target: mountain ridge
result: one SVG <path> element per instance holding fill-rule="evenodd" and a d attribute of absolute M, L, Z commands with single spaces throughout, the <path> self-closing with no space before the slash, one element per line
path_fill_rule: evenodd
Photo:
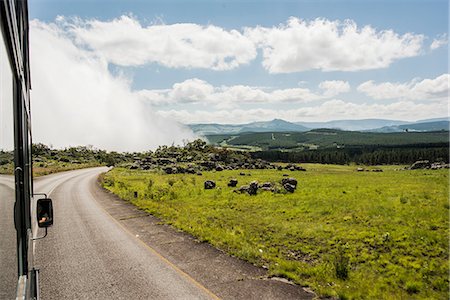
<path fill-rule="evenodd" d="M 247 132 L 302 132 L 322 128 L 337 129 L 351 131 L 395 132 L 408 130 L 421 131 L 449 130 L 449 117 L 425 119 L 413 122 L 397 120 L 381 119 L 338 120 L 334 120 L 325 122 L 291 122 L 280 119 L 274 119 L 270 121 L 262 121 L 239 124 L 228 124 L 210 123 L 188 124 L 187 126 L 196 133 L 201 135 L 224 134 L 237 134 Z"/>

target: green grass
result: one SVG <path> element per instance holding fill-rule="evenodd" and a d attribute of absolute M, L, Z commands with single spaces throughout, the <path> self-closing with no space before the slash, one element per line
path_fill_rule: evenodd
<path fill-rule="evenodd" d="M 264 170 L 245 170 L 253 176 L 238 176 L 241 171 L 203 172 L 204 176 L 190 175 L 165 175 L 150 171 L 134 171 L 123 169 L 115 169 L 104 175 L 103 184 L 109 190 L 176 227 L 190 233 L 199 239 L 255 264 L 267 267 L 271 275 L 286 277 L 297 283 L 309 286 L 320 296 L 330 296 L 345 299 L 449 299 L 449 260 L 448 239 L 449 229 L 448 170 L 431 171 L 427 170 L 405 171 L 396 170 L 399 166 L 382 166 L 384 172 L 356 172 L 354 166 L 305 164 L 306 172 L 288 172 L 300 182 L 294 194 L 262 192 L 255 196 L 234 193 L 226 186 L 230 178 L 237 178 L 240 186 L 253 180 L 279 182 L 286 171 Z M 203 182 L 208 179 L 215 180 L 218 187 L 213 190 L 203 190 Z M 136 190 L 139 197 L 133 198 Z"/>
<path fill-rule="evenodd" d="M 36 177 L 47 175 L 59 172 L 67 171 L 100 166 L 101 164 L 97 162 L 83 163 L 76 163 L 78 164 L 67 162 L 62 162 L 54 160 L 47 160 L 44 162 L 38 162 L 33 164 L 33 176 Z"/>

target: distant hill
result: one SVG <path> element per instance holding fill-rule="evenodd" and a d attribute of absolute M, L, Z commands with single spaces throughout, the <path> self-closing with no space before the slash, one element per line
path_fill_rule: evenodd
<path fill-rule="evenodd" d="M 200 135 L 237 134 L 247 132 L 303 132 L 315 129 L 325 128 L 330 129 L 337 129 L 347 131 L 360 131 L 383 132 L 400 132 L 406 129 L 414 131 L 429 131 L 448 130 L 449 117 L 421 120 L 414 122 L 410 122 L 398 120 L 378 119 L 344 120 L 336 120 L 324 122 L 290 122 L 279 119 L 275 119 L 271 121 L 254 122 L 245 124 L 194 124 L 188 125 L 194 132 Z"/>
<path fill-rule="evenodd" d="M 235 134 L 247 132 L 280 132 L 289 131 L 300 132 L 307 131 L 310 129 L 300 125 L 279 119 L 275 119 L 271 121 L 261 122 L 255 122 L 244 124 L 233 125 L 229 124 L 194 124 L 188 125 L 194 132 L 201 135 L 222 134 Z"/>
<path fill-rule="evenodd" d="M 376 129 L 369 131 L 376 132 L 391 132 L 414 131 L 421 132 L 434 131 L 449 130 L 450 123 L 447 119 L 443 121 L 421 122 L 412 123 L 401 125 L 387 126 Z"/>
<path fill-rule="evenodd" d="M 389 126 L 408 124 L 409 122 L 397 120 L 377 119 L 363 119 L 359 120 L 336 120 L 325 122 L 297 122 L 295 123 L 306 127 L 311 129 L 322 128 L 338 129 L 342 130 L 353 131 L 360 131 L 367 130 Z"/>

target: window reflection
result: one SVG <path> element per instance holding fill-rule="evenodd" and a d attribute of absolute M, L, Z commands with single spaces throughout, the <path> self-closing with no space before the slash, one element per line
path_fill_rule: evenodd
<path fill-rule="evenodd" d="M 13 107 L 13 77 L 4 41 L 3 36 L 0 32 L 0 137 L 0 267 L 0 299 L 14 299 L 16 290 L 17 278 L 16 237 L 16 233 L 14 225 L 13 214 L 15 195 L 14 187 L 13 168 L 14 130 Z"/>

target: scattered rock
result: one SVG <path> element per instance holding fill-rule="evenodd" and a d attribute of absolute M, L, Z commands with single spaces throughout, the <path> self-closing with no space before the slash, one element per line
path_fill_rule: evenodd
<path fill-rule="evenodd" d="M 238 182 L 238 180 L 236 179 L 231 179 L 228 184 L 228 187 L 236 187 Z"/>
<path fill-rule="evenodd" d="M 295 187 L 294 188 L 298 187 L 297 186 L 297 182 L 298 183 L 296 179 L 291 177 L 289 178 L 283 178 L 281 182 L 284 187 L 285 184 L 289 184 Z"/>
<path fill-rule="evenodd" d="M 295 191 L 296 188 L 297 187 L 289 183 L 285 183 L 284 185 L 283 183 L 283 187 L 287 190 L 285 191 L 292 193 Z"/>
<path fill-rule="evenodd" d="M 206 180 L 204 183 L 204 189 L 212 189 L 216 187 L 216 183 L 214 181 L 210 180 Z"/>
<path fill-rule="evenodd" d="M 434 170 L 441 169 L 448 169 L 450 168 L 450 164 L 446 164 L 445 162 L 436 162 L 431 165 L 430 169 Z"/>
<path fill-rule="evenodd" d="M 409 168 L 410 170 L 421 169 L 427 169 L 431 168 L 431 163 L 427 160 L 423 160 L 421 161 L 417 161 L 410 166 Z"/>
<path fill-rule="evenodd" d="M 261 184 L 258 186 L 261 188 L 272 188 L 273 186 L 274 185 L 270 182 L 266 182 Z"/>
<path fill-rule="evenodd" d="M 238 189 L 233 192 L 236 192 L 243 193 L 248 192 L 249 188 L 249 186 L 247 185 L 242 185 L 242 186 L 238 188 Z"/>
<path fill-rule="evenodd" d="M 248 194 L 251 195 L 255 195 L 257 194 L 258 186 L 258 181 L 252 181 L 249 185 Z"/>

